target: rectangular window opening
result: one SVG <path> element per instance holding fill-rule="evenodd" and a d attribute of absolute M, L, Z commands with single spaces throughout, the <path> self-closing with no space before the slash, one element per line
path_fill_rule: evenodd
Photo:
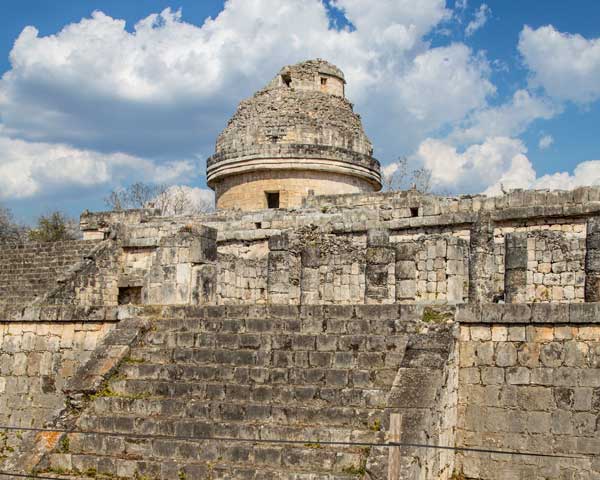
<path fill-rule="evenodd" d="M 142 304 L 142 286 L 130 286 L 128 287 L 119 287 L 118 296 L 118 305 L 125 305 L 129 304 L 138 305 Z"/>
<path fill-rule="evenodd" d="M 291 76 L 288 74 L 282 74 L 281 77 L 282 81 L 285 86 L 290 87 L 291 85 Z"/>
<path fill-rule="evenodd" d="M 418 211 L 419 211 L 418 207 L 411 207 L 410 210 L 411 217 L 417 217 L 418 215 Z"/>
<path fill-rule="evenodd" d="M 271 209 L 272 208 L 279 208 L 280 202 L 280 197 L 279 192 L 265 192 L 266 196 L 267 204 L 267 208 Z"/>
<path fill-rule="evenodd" d="M 327 84 L 327 78 L 323 77 L 321 77 L 320 82 L 321 80 L 321 85 L 324 86 Z"/>

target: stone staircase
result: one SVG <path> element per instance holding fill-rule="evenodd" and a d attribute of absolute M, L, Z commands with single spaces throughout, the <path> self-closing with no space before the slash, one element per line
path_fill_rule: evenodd
<path fill-rule="evenodd" d="M 57 281 L 68 269 L 82 260 L 85 254 L 92 250 L 97 243 L 92 241 L 63 241 L 65 242 L 30 243 L 15 245 L 0 245 L 0 304 L 27 304 L 38 298 L 51 289 L 57 286 Z"/>
<path fill-rule="evenodd" d="M 111 435 L 69 434 L 48 458 L 46 472 L 64 478 L 203 479 L 253 479 L 340 480 L 360 478 L 387 478 L 387 448 L 333 444 L 326 442 L 386 442 L 390 413 L 413 407 L 403 401 L 398 389 L 429 392 L 433 370 L 441 371 L 448 355 L 448 325 L 433 326 L 443 332 L 432 335 L 429 327 L 421 322 L 381 317 L 352 318 L 353 309 L 341 309 L 339 314 L 316 315 L 308 309 L 299 314 L 297 308 L 282 309 L 283 314 L 267 318 L 252 314 L 252 308 L 241 309 L 238 316 L 231 307 L 228 315 L 207 315 L 153 319 L 150 328 L 103 387 L 93 396 L 77 420 L 77 430 L 107 432 Z M 401 371 L 412 384 L 402 387 Z"/>

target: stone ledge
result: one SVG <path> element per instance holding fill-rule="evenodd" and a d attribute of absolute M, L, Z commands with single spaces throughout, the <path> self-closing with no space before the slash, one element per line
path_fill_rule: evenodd
<path fill-rule="evenodd" d="M 139 307 L 129 306 L 87 306 L 87 307 L 71 305 L 0 305 L 0 322 L 55 322 L 59 323 L 68 322 L 116 322 L 133 316 L 139 311 Z"/>
<path fill-rule="evenodd" d="M 568 304 L 535 303 L 531 304 L 467 304 L 458 306 L 455 319 L 459 323 L 482 324 L 600 324 L 600 303 L 578 303 Z"/>
<path fill-rule="evenodd" d="M 117 322 L 132 318 L 198 318 L 215 320 L 239 317 L 253 319 L 299 319 L 327 317 L 344 319 L 367 320 L 416 320 L 425 318 L 428 322 L 426 311 L 432 311 L 441 314 L 440 318 L 429 320 L 435 323 L 450 321 L 472 324 L 477 323 L 489 324 L 493 323 L 514 324 L 600 324 L 600 303 L 555 304 L 551 303 L 513 304 L 470 304 L 414 303 L 412 304 L 392 304 L 372 305 L 362 304 L 348 305 L 314 304 L 229 305 L 181 306 L 149 305 L 130 305 L 99 307 L 82 307 L 67 305 L 33 306 L 0 306 L 0 322 Z"/>

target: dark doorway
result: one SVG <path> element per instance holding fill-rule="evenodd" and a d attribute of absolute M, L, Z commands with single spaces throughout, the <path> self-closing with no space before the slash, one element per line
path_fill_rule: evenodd
<path fill-rule="evenodd" d="M 267 206 L 269 209 L 274 208 L 279 208 L 280 202 L 280 197 L 279 192 L 265 192 L 267 201 Z"/>

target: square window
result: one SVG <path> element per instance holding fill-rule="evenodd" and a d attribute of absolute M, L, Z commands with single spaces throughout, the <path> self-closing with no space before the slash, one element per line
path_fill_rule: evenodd
<path fill-rule="evenodd" d="M 321 85 L 324 86 L 327 84 L 327 78 L 321 77 L 320 82 L 321 80 Z"/>
<path fill-rule="evenodd" d="M 142 286 L 131 286 L 129 287 L 119 287 L 118 296 L 118 304 L 121 305 L 133 304 L 136 305 L 142 304 Z"/>

